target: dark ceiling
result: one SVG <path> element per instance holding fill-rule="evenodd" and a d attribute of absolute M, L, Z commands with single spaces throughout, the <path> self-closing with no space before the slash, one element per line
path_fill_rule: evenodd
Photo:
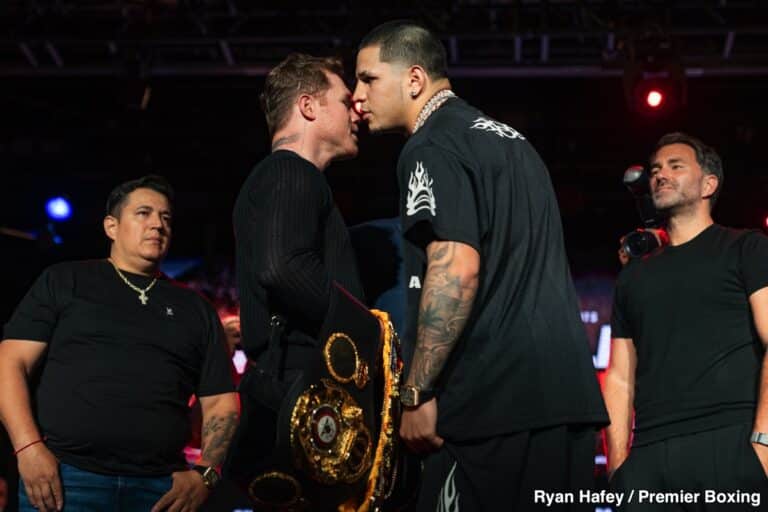
<path fill-rule="evenodd" d="M 207 261 L 227 260 L 232 253 L 231 207 L 241 181 L 267 150 L 267 134 L 257 100 L 265 71 L 291 51 L 342 55 L 351 67 L 357 40 L 374 25 L 388 19 L 408 17 L 422 20 L 440 33 L 449 51 L 454 90 L 472 103 L 524 133 L 533 142 L 549 166 L 560 201 L 569 251 L 576 270 L 615 270 L 615 240 L 638 222 L 630 194 L 620 184 L 625 167 L 644 160 L 657 137 L 678 128 L 699 136 L 719 150 L 725 161 L 726 183 L 716 217 L 725 224 L 757 227 L 768 214 L 768 180 L 761 152 L 768 144 L 768 7 L 757 1 L 679 2 L 627 1 L 390 2 L 387 6 L 351 1 L 316 8 L 316 2 L 174 1 L 4 1 L 0 9 L 0 227 L 37 231 L 44 224 L 43 203 L 52 193 L 66 193 L 74 202 L 74 218 L 56 228 L 66 243 L 48 252 L 35 249 L 32 243 L 0 235 L 4 282 L 31 280 L 13 269 L 67 257 L 101 257 L 107 248 L 100 228 L 104 198 L 114 183 L 151 172 L 165 173 L 179 191 L 173 256 L 205 256 Z M 402 139 L 395 136 L 362 137 L 360 158 L 332 165 L 327 174 L 338 202 L 350 224 L 397 214 L 393 171 Z M 687 78 L 688 104 L 664 116 L 645 117 L 627 108 L 622 79 L 626 66 L 677 61 Z"/>
<path fill-rule="evenodd" d="M 426 22 L 444 38 L 455 76 L 542 74 L 547 75 L 587 74 L 616 76 L 628 58 L 637 58 L 665 43 L 681 56 L 691 73 L 765 73 L 768 51 L 768 9 L 762 1 L 541 0 L 380 2 L 356 0 L 330 2 L 226 0 L 43 1 L 5 0 L 0 7 L 0 76 L 76 75 L 81 76 L 121 75 L 128 71 L 150 76 L 186 75 L 229 76 L 262 76 L 287 51 L 334 52 L 351 55 L 358 40 L 372 26 L 387 19 L 414 18 Z"/>

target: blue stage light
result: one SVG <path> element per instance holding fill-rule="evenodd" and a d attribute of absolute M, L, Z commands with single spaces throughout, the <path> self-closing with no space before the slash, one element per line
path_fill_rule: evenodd
<path fill-rule="evenodd" d="M 61 221 L 69 219 L 72 213 L 72 209 L 70 203 L 63 197 L 56 197 L 49 200 L 46 205 L 46 210 L 49 217 L 53 220 Z"/>

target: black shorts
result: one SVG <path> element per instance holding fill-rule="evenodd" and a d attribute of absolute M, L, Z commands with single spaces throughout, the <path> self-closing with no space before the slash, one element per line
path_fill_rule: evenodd
<path fill-rule="evenodd" d="M 594 465 L 596 430 L 590 426 L 558 426 L 551 428 L 522 432 L 475 442 L 459 443 L 445 443 L 439 451 L 425 458 L 420 492 L 415 510 L 428 512 L 459 511 L 522 511 L 533 510 L 594 511 L 595 507 L 575 503 L 567 505 L 553 505 L 549 507 L 542 503 L 536 504 L 534 500 L 535 490 L 554 492 L 594 488 Z"/>

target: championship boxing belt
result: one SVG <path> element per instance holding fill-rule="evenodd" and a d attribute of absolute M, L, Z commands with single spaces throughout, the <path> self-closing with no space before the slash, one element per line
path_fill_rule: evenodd
<path fill-rule="evenodd" d="M 281 320 L 273 318 L 268 361 L 277 367 L 283 367 L 287 358 L 291 360 L 290 366 L 301 370 L 281 381 L 277 368 L 251 368 L 241 381 L 242 419 L 225 466 L 225 475 L 246 488 L 257 510 L 282 511 L 317 510 L 338 510 L 359 511 L 378 510 L 392 494 L 399 463 L 397 431 L 399 416 L 398 389 L 402 367 L 397 336 L 386 313 L 368 309 L 335 282 L 332 287 L 330 306 L 316 346 L 299 350 L 300 357 L 280 342 Z"/>

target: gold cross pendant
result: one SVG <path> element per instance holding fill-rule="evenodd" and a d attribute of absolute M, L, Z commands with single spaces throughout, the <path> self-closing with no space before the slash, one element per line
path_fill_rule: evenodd
<path fill-rule="evenodd" d="M 139 300 L 141 301 L 142 305 L 146 305 L 148 300 L 148 298 L 143 291 L 142 291 L 139 296 Z"/>

